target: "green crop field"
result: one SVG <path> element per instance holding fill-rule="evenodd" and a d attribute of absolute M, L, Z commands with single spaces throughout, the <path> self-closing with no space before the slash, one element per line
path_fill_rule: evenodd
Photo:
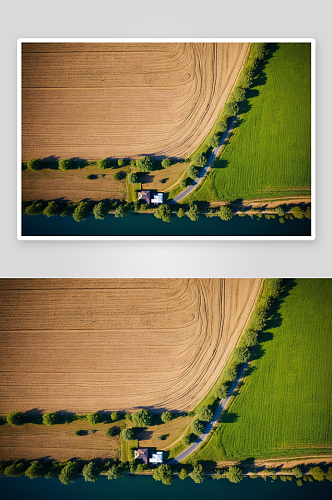
<path fill-rule="evenodd" d="M 257 69 L 252 88 L 247 93 L 247 98 L 242 105 L 239 118 L 233 132 L 220 157 L 215 160 L 213 167 L 206 179 L 185 201 L 229 201 L 239 199 L 254 199 L 278 196 L 288 196 L 310 194 L 311 101 L 311 47 L 309 43 L 280 43 L 269 44 L 266 59 Z"/>
<path fill-rule="evenodd" d="M 255 458 L 280 457 L 332 453 L 332 362 L 332 279 L 297 279 L 287 281 L 278 303 L 272 309 L 265 331 L 261 334 L 259 343 L 255 348 L 250 368 L 246 372 L 243 383 L 228 410 L 206 444 L 188 460 L 244 460 Z"/>

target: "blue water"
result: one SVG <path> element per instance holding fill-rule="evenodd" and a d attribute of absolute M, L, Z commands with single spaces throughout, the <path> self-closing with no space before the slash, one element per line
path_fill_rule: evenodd
<path fill-rule="evenodd" d="M 311 232 L 311 221 L 307 219 L 285 220 L 284 224 L 279 223 L 278 218 L 268 220 L 263 217 L 262 219 L 235 216 L 229 221 L 223 221 L 218 217 L 208 218 L 202 215 L 197 222 L 193 222 L 186 216 L 179 218 L 174 216 L 168 224 L 149 214 L 131 214 L 122 218 L 117 218 L 113 215 L 108 215 L 104 221 L 96 220 L 92 214 L 84 221 L 78 223 L 70 216 L 63 217 L 57 216 L 48 218 L 44 215 L 32 216 L 22 215 L 22 236 L 29 236 L 141 236 L 223 236 L 309 236 Z"/>
<path fill-rule="evenodd" d="M 327 481 L 320 483 L 316 481 L 312 483 L 306 482 L 299 488 L 294 481 L 284 483 L 279 479 L 272 483 L 270 479 L 264 480 L 260 478 L 254 479 L 244 478 L 239 484 L 232 484 L 227 479 L 217 480 L 206 478 L 202 484 L 196 484 L 190 479 L 181 480 L 177 478 L 173 480 L 171 486 L 166 486 L 150 477 L 138 476 L 125 476 L 119 479 L 110 481 L 104 475 L 94 483 L 85 482 L 81 476 L 74 483 L 66 486 L 61 484 L 58 478 L 46 479 L 42 478 L 31 480 L 25 477 L 15 478 L 0 477 L 1 500 L 34 500 L 38 499 L 57 500 L 91 500 L 95 499 L 110 500 L 146 500 L 150 499 L 157 500 L 217 500 L 221 499 L 242 500 L 308 500 L 314 498 L 318 500 L 332 500 L 332 483 Z"/>

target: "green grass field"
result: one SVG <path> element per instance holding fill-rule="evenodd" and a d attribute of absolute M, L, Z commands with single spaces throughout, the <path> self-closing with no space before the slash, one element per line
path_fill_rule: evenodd
<path fill-rule="evenodd" d="M 268 53 L 264 62 L 258 67 L 252 88 L 247 93 L 247 98 L 242 105 L 241 113 L 229 142 L 221 153 L 221 157 L 215 160 L 213 168 L 201 186 L 189 197 L 184 201 L 228 201 L 238 199 L 254 199 L 278 196 L 310 194 L 310 172 L 311 112 L 310 108 L 311 96 L 311 48 L 309 43 L 280 43 L 278 44 L 269 44 Z"/>
<path fill-rule="evenodd" d="M 297 279 L 287 281 L 278 304 L 272 307 L 272 314 L 253 354 L 253 359 L 238 393 L 209 440 L 198 452 L 190 457 L 188 461 L 195 459 L 219 461 L 226 460 L 244 460 L 255 458 L 280 457 L 320 454 L 332 451 L 332 407 L 331 403 L 332 391 L 332 279 Z"/>

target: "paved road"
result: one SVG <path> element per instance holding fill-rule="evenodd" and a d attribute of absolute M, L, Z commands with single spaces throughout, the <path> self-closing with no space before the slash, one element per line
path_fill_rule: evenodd
<path fill-rule="evenodd" d="M 205 429 L 204 433 L 199 436 L 196 441 L 185 450 L 169 462 L 167 463 L 170 465 L 175 465 L 187 458 L 191 454 L 198 449 L 201 444 L 206 440 L 209 434 L 213 428 L 217 423 L 218 418 L 226 406 L 244 372 L 247 367 L 248 363 L 245 363 L 242 367 L 237 377 L 232 384 L 227 398 L 220 401 L 220 403 L 216 411 L 212 420 L 208 424 Z"/>
<path fill-rule="evenodd" d="M 222 146 L 228 134 L 232 128 L 235 120 L 236 120 L 238 115 L 233 117 L 230 123 L 228 128 L 223 135 L 221 139 L 220 143 L 218 147 L 214 148 L 209 158 L 205 167 L 201 171 L 199 175 L 193 182 L 190 186 L 189 186 L 172 200 L 167 204 L 172 205 L 181 201 L 193 191 L 202 181 L 208 170 L 209 170 L 212 163 L 215 158 L 219 153 Z"/>

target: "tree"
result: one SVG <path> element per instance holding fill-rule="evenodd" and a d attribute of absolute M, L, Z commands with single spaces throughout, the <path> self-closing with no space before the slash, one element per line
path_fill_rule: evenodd
<path fill-rule="evenodd" d="M 151 425 L 152 421 L 152 414 L 146 409 L 141 409 L 133 414 L 132 417 L 133 422 L 134 422 L 137 427 L 145 427 Z"/>
<path fill-rule="evenodd" d="M 324 481 L 325 477 L 325 473 L 324 472 L 319 466 L 316 466 L 312 468 L 311 467 L 310 471 L 309 471 L 313 478 L 318 481 Z"/>
<path fill-rule="evenodd" d="M 303 474 L 301 470 L 297 465 L 296 467 L 292 469 L 292 472 L 295 477 L 295 478 L 299 479 L 303 477 Z"/>
<path fill-rule="evenodd" d="M 59 479 L 63 485 L 68 485 L 69 483 L 73 483 L 76 478 L 78 474 L 78 463 L 69 461 L 66 464 L 62 469 L 59 475 Z"/>
<path fill-rule="evenodd" d="M 109 208 L 102 202 L 100 202 L 93 207 L 93 211 L 95 218 L 96 219 L 100 220 L 104 220 L 106 218 L 109 211 Z"/>
<path fill-rule="evenodd" d="M 187 212 L 187 216 L 189 217 L 191 221 L 197 221 L 199 218 L 200 212 L 198 207 L 196 203 L 192 203 L 189 207 L 189 211 Z"/>
<path fill-rule="evenodd" d="M 78 206 L 75 209 L 72 215 L 75 221 L 77 222 L 84 221 L 88 215 L 88 214 L 90 210 L 90 203 L 88 202 L 80 202 Z"/>
<path fill-rule="evenodd" d="M 244 342 L 247 347 L 251 347 L 257 344 L 258 334 L 256 330 L 249 328 L 251 329 L 247 329 L 245 333 L 243 338 Z"/>
<path fill-rule="evenodd" d="M 128 175 L 128 182 L 131 184 L 135 184 L 139 183 L 140 177 L 138 173 L 137 172 L 133 172 Z"/>
<path fill-rule="evenodd" d="M 199 408 L 198 413 L 199 419 L 203 421 L 210 421 L 213 417 L 213 411 L 207 406 L 201 406 L 203 407 Z"/>
<path fill-rule="evenodd" d="M 96 424 L 100 422 L 101 422 L 101 417 L 100 413 L 96 412 L 92 412 L 87 415 L 87 419 L 90 424 Z"/>
<path fill-rule="evenodd" d="M 45 475 L 45 478 L 48 479 L 53 478 L 51 477 L 57 476 L 60 472 L 63 466 L 63 464 L 55 462 L 53 462 Z"/>
<path fill-rule="evenodd" d="M 218 132 L 223 133 L 227 130 L 227 121 L 225 120 L 217 123 L 217 128 Z"/>
<path fill-rule="evenodd" d="M 155 211 L 154 216 L 159 219 L 161 219 L 165 222 L 170 222 L 171 218 L 171 210 L 169 206 L 165 204 L 161 204 L 163 205 L 159 205 Z"/>
<path fill-rule="evenodd" d="M 283 217 L 285 214 L 284 209 L 280 206 L 279 206 L 275 208 L 275 212 L 276 212 L 278 216 Z"/>
<path fill-rule="evenodd" d="M 227 472 L 226 473 L 226 477 L 229 481 L 233 483 L 237 483 L 241 481 L 243 478 L 243 473 L 241 469 L 235 466 L 230 466 Z"/>
<path fill-rule="evenodd" d="M 99 159 L 97 163 L 98 167 L 102 170 L 106 169 L 108 165 L 108 161 L 105 159 Z"/>
<path fill-rule="evenodd" d="M 186 435 L 182 440 L 183 445 L 185 446 L 189 446 L 191 442 L 190 436 L 188 435 Z"/>
<path fill-rule="evenodd" d="M 127 429 L 124 429 L 122 432 L 122 437 L 126 442 L 133 440 L 135 438 L 135 434 L 133 429 L 131 428 Z"/>
<path fill-rule="evenodd" d="M 109 480 L 118 479 L 124 475 L 122 467 L 119 465 L 114 464 L 107 472 L 108 481 Z"/>
<path fill-rule="evenodd" d="M 115 218 L 123 217 L 128 215 L 128 210 L 124 205 L 120 205 L 116 208 L 115 213 Z"/>
<path fill-rule="evenodd" d="M 188 477 L 188 473 L 186 469 L 182 468 L 179 475 L 179 478 L 182 480 L 186 479 Z"/>
<path fill-rule="evenodd" d="M 167 168 L 171 166 L 171 159 L 167 158 L 164 158 L 161 163 L 161 164 L 163 168 Z"/>
<path fill-rule="evenodd" d="M 168 411 L 167 412 L 163 412 L 161 416 L 161 420 L 165 423 L 171 421 L 173 417 L 172 413 Z"/>
<path fill-rule="evenodd" d="M 23 475 L 26 466 L 25 466 L 24 462 L 19 462 L 15 461 L 14 463 L 6 467 L 5 466 L 4 472 L 5 476 L 10 477 L 18 477 Z"/>
<path fill-rule="evenodd" d="M 39 461 L 33 461 L 25 472 L 25 475 L 31 479 L 42 477 L 44 472 L 44 468 L 42 464 L 39 463 Z"/>
<path fill-rule="evenodd" d="M 206 165 L 207 161 L 207 160 L 204 154 L 199 154 L 199 153 L 193 156 L 193 164 L 198 167 L 203 167 Z"/>
<path fill-rule="evenodd" d="M 280 217 L 279 220 L 279 222 L 283 224 L 285 221 L 286 220 L 282 217 Z"/>
<path fill-rule="evenodd" d="M 245 96 L 245 89 L 241 88 L 242 87 L 237 87 L 234 91 L 232 95 L 232 99 L 233 98 L 235 102 L 242 102 Z"/>
<path fill-rule="evenodd" d="M 302 483 L 301 479 L 298 479 L 296 482 L 296 483 L 298 486 L 302 486 L 303 485 L 303 481 Z"/>
<path fill-rule="evenodd" d="M 216 396 L 220 399 L 226 399 L 228 395 L 228 389 L 226 385 L 224 384 L 223 384 L 218 388 L 217 388 L 216 392 Z"/>
<path fill-rule="evenodd" d="M 304 218 L 311 219 L 311 208 L 309 205 L 306 210 L 304 216 L 306 217 Z"/>
<path fill-rule="evenodd" d="M 120 414 L 116 411 L 115 411 L 111 413 L 111 420 L 114 422 L 119 420 L 120 418 Z"/>
<path fill-rule="evenodd" d="M 67 202 L 69 203 L 66 203 L 63 209 L 60 214 L 61 218 L 62 217 L 69 215 L 72 215 L 77 205 L 78 204 L 71 202 Z"/>
<path fill-rule="evenodd" d="M 190 477 L 194 480 L 195 483 L 203 483 L 205 475 L 205 473 L 202 464 L 196 464 L 193 469 L 194 470 L 190 473 Z"/>
<path fill-rule="evenodd" d="M 59 418 L 59 416 L 57 412 L 51 413 L 48 412 L 43 415 L 43 424 L 48 425 L 53 425 L 58 424 Z"/>
<path fill-rule="evenodd" d="M 42 213 L 44 208 L 44 204 L 41 202 L 34 201 L 31 205 L 28 205 L 25 209 L 25 213 L 29 215 L 38 215 Z"/>
<path fill-rule="evenodd" d="M 237 373 L 237 372 L 235 368 L 230 368 L 226 370 L 224 376 L 227 382 L 232 382 L 236 379 Z"/>
<path fill-rule="evenodd" d="M 191 179 L 195 180 L 199 175 L 200 171 L 200 169 L 193 165 L 191 165 L 188 170 L 188 175 Z"/>
<path fill-rule="evenodd" d="M 42 165 L 42 160 L 40 159 L 32 159 L 27 162 L 27 168 L 33 171 L 36 171 L 40 169 Z"/>
<path fill-rule="evenodd" d="M 177 212 L 177 217 L 182 218 L 185 214 L 185 210 L 181 207 Z"/>
<path fill-rule="evenodd" d="M 72 168 L 72 160 L 70 159 L 61 159 L 58 163 L 58 167 L 59 169 L 64 171 L 68 170 Z"/>
<path fill-rule="evenodd" d="M 107 437 L 110 437 L 114 436 L 115 433 L 113 428 L 109 428 L 105 430 L 105 433 Z"/>
<path fill-rule="evenodd" d="M 194 420 L 194 421 L 191 426 L 192 431 L 195 435 L 199 436 L 204 432 L 205 426 L 200 420 Z"/>
<path fill-rule="evenodd" d="M 132 421 L 132 414 L 128 413 L 125 415 L 125 419 L 128 421 Z"/>
<path fill-rule="evenodd" d="M 122 158 L 121 157 L 118 161 L 118 166 L 120 167 L 124 167 L 125 165 L 125 160 Z"/>
<path fill-rule="evenodd" d="M 231 208 L 227 206 L 221 206 L 217 214 L 222 220 L 226 221 L 230 220 L 233 216 L 233 212 Z"/>
<path fill-rule="evenodd" d="M 131 167 L 132 166 L 135 166 L 136 164 L 136 162 L 133 158 L 130 162 Z"/>
<path fill-rule="evenodd" d="M 327 472 L 326 475 L 325 474 L 327 480 L 332 482 L 332 467 L 329 467 Z"/>
<path fill-rule="evenodd" d="M 305 216 L 305 212 L 299 206 L 295 206 L 291 208 L 291 211 L 295 218 L 301 219 Z"/>
<path fill-rule="evenodd" d="M 183 189 L 187 187 L 187 178 L 183 179 L 182 179 L 179 184 L 180 188 Z"/>
<path fill-rule="evenodd" d="M 136 161 L 136 166 L 140 172 L 148 172 L 152 170 L 153 170 L 153 162 L 151 158 L 147 156 L 145 156 L 137 160 Z"/>
<path fill-rule="evenodd" d="M 234 353 L 236 362 L 240 364 L 245 363 L 247 362 L 250 356 L 250 350 L 246 347 L 239 347 L 234 350 Z"/>
<path fill-rule="evenodd" d="M 239 107 L 237 103 L 235 102 L 229 102 L 225 104 L 224 111 L 226 115 L 227 116 L 229 117 L 237 115 L 239 111 Z"/>
<path fill-rule="evenodd" d="M 162 464 L 159 466 L 154 470 L 153 477 L 156 481 L 160 481 L 164 484 L 166 485 L 170 485 L 172 481 L 172 477 L 173 475 L 170 466 L 165 464 Z"/>
<path fill-rule="evenodd" d="M 98 478 L 100 474 L 100 470 L 99 469 L 95 463 L 91 461 L 92 462 L 90 462 L 84 466 L 82 471 L 85 481 L 91 482 L 95 482 Z"/>
<path fill-rule="evenodd" d="M 113 179 L 117 181 L 121 180 L 121 174 L 120 172 L 116 172 L 113 176 Z"/>
<path fill-rule="evenodd" d="M 215 134 L 210 140 L 209 145 L 210 143 L 210 147 L 214 148 L 219 146 L 220 142 L 220 136 L 219 134 Z"/>
<path fill-rule="evenodd" d="M 47 207 L 43 210 L 43 214 L 47 216 L 48 217 L 59 215 L 60 209 L 60 205 L 59 203 L 55 201 L 52 201 L 48 203 Z"/>
<path fill-rule="evenodd" d="M 18 426 L 24 424 L 25 417 L 24 413 L 20 412 L 11 412 L 6 418 L 8 424 L 12 425 L 13 426 Z"/>

